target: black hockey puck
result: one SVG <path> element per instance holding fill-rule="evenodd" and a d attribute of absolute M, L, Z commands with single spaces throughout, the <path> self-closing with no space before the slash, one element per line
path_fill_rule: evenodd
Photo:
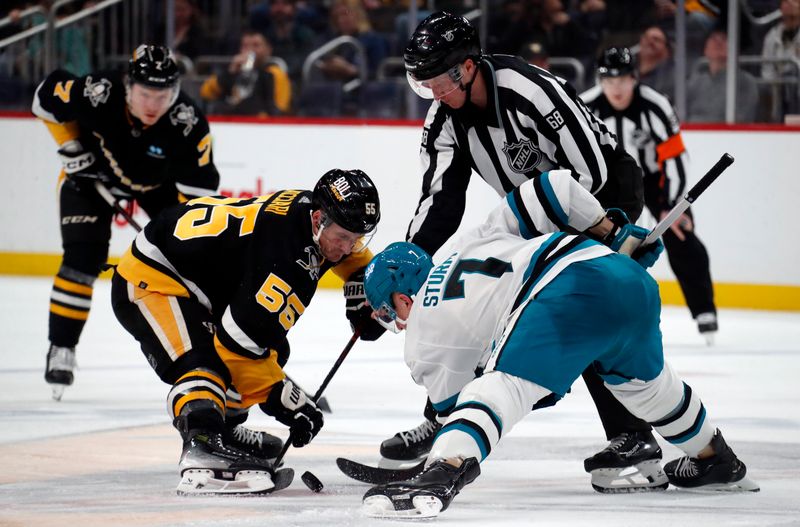
<path fill-rule="evenodd" d="M 323 485 L 321 481 L 313 474 L 309 471 L 305 471 L 301 476 L 301 479 L 306 486 L 315 493 L 319 493 L 323 489 Z"/>

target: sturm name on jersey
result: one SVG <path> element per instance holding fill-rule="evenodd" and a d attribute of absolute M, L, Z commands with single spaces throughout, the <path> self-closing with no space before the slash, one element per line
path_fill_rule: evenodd
<path fill-rule="evenodd" d="M 431 272 L 425 285 L 425 289 L 423 302 L 423 306 L 428 307 L 438 306 L 440 294 L 443 290 L 442 286 L 449 270 L 453 263 L 456 255 L 454 254 L 438 266 Z"/>

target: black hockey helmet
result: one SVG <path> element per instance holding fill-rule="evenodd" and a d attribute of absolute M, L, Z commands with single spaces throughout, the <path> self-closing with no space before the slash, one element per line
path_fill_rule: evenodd
<path fill-rule="evenodd" d="M 380 219 L 380 203 L 377 189 L 371 179 L 362 170 L 352 170 L 332 169 L 324 174 L 314 187 L 312 198 L 312 204 L 314 209 L 322 210 L 326 217 L 348 231 L 358 234 L 366 234 L 374 231 Z"/>
<path fill-rule="evenodd" d="M 463 62 L 468 58 L 478 59 L 481 55 L 481 51 L 478 33 L 476 29 L 466 18 L 441 11 L 433 14 L 424 19 L 415 30 L 404 51 L 404 61 L 406 70 L 414 79 L 421 80 L 431 79 L 449 70 L 454 66 Z"/>
<path fill-rule="evenodd" d="M 598 61 L 597 73 L 599 77 L 617 77 L 627 75 L 636 75 L 635 61 L 629 48 L 625 47 L 610 47 L 603 51 Z"/>
<path fill-rule="evenodd" d="M 129 63 L 128 75 L 130 83 L 137 83 L 156 88 L 172 88 L 178 85 L 180 74 L 178 66 L 169 48 L 162 46 L 142 44 L 135 49 Z"/>

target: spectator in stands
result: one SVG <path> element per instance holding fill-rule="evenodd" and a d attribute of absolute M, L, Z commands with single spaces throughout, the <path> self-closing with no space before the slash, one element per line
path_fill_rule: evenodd
<path fill-rule="evenodd" d="M 524 45 L 520 51 L 520 56 L 530 64 L 534 65 L 546 70 L 550 71 L 549 55 L 545 46 L 541 42 L 533 41 Z"/>
<path fill-rule="evenodd" d="M 800 60 L 800 0 L 782 0 L 780 6 L 782 17 L 781 21 L 766 34 L 763 45 L 762 56 L 766 59 L 789 59 Z M 783 113 L 800 113 L 800 87 L 796 83 L 783 86 L 780 91 Z M 797 67 L 787 63 L 765 63 L 762 68 L 762 77 L 770 80 L 792 75 L 796 78 L 798 74 Z"/>
<path fill-rule="evenodd" d="M 286 72 L 276 65 L 269 62 L 272 52 L 272 48 L 264 35 L 254 30 L 243 32 L 239 52 L 232 60 L 227 71 L 219 75 L 212 75 L 202 86 L 200 92 L 201 98 L 206 101 L 221 101 L 212 107 L 214 113 L 226 114 L 268 116 L 289 112 L 291 99 L 291 85 Z"/>
<path fill-rule="evenodd" d="M 589 31 L 584 28 L 566 12 L 561 0 L 513 0 L 505 5 L 506 20 L 501 20 L 498 29 L 501 33 L 497 36 L 494 48 L 498 53 L 517 54 L 532 37 L 546 45 L 551 57 L 575 57 L 591 62 L 596 42 L 592 42 Z"/>
<path fill-rule="evenodd" d="M 174 0 L 174 15 L 175 21 L 173 50 L 177 54 L 193 60 L 200 55 L 209 53 L 214 47 L 208 43 L 210 37 L 203 21 L 202 13 L 195 0 Z"/>
<path fill-rule="evenodd" d="M 670 100 L 674 100 L 674 62 L 672 58 L 672 49 L 670 41 L 664 30 L 658 26 L 652 26 L 645 29 L 639 38 L 638 77 L 640 82 L 653 88 L 657 91 L 667 96 Z"/>
<path fill-rule="evenodd" d="M 294 82 L 298 82 L 300 79 L 303 62 L 307 56 L 313 49 L 316 37 L 315 32 L 307 25 L 298 20 L 297 9 L 298 0 L 272 0 L 253 7 L 250 12 L 250 27 L 266 35 L 273 48 L 273 55 L 281 58 L 287 63 L 289 76 Z"/>
<path fill-rule="evenodd" d="M 91 70 L 91 63 L 87 31 L 85 27 L 79 24 L 71 24 L 59 29 L 55 34 L 55 53 L 56 67 L 67 71 L 77 76 L 87 75 Z M 82 2 L 84 3 L 61 6 L 56 13 L 58 19 L 62 19 L 79 11 L 91 2 Z M 43 35 L 31 39 L 28 46 L 28 53 L 32 56 L 44 53 L 45 40 Z M 46 16 L 41 13 L 35 13 L 27 21 L 33 26 L 46 22 Z M 39 2 L 48 8 L 45 2 Z"/>
<path fill-rule="evenodd" d="M 726 32 L 720 29 L 715 29 L 707 37 L 704 48 L 704 55 L 709 63 L 700 66 L 690 77 L 687 88 L 687 120 L 695 122 L 724 122 L 726 101 L 726 64 L 728 53 L 728 40 Z M 737 73 L 735 122 L 754 122 L 758 109 L 759 97 L 757 81 L 752 75 L 740 69 Z"/>
<path fill-rule="evenodd" d="M 324 42 L 343 35 L 354 37 L 363 45 L 366 56 L 368 77 L 374 78 L 378 65 L 389 55 L 389 44 L 385 37 L 373 31 L 365 10 L 359 0 L 334 0 L 330 12 L 330 31 L 325 37 Z M 338 49 L 321 61 L 319 68 L 328 79 L 345 81 L 358 77 L 360 68 L 365 65 L 360 64 L 358 56 L 352 46 L 346 46 Z"/>

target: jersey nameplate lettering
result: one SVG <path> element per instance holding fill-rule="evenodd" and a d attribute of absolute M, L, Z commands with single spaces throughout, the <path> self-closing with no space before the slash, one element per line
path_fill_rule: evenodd
<path fill-rule="evenodd" d="M 265 210 L 267 212 L 283 216 L 286 216 L 292 203 L 296 197 L 301 191 L 299 190 L 288 190 L 282 192 L 271 201 Z"/>

